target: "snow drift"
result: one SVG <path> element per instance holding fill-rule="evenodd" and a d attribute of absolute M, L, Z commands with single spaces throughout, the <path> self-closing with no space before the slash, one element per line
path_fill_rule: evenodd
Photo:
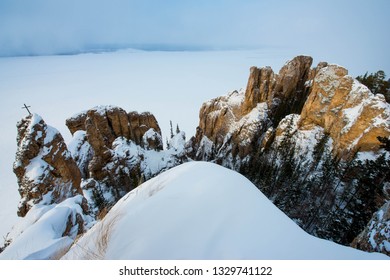
<path fill-rule="evenodd" d="M 384 254 L 368 253 L 316 238 L 306 233 L 276 207 L 246 178 L 235 172 L 211 163 L 201 162 L 189 162 L 169 170 L 146 182 L 123 197 L 112 209 L 103 220 L 99 222 L 74 244 L 63 258 L 68 259 L 388 259 Z"/>
<path fill-rule="evenodd" d="M 82 226 L 86 229 L 90 228 L 94 221 L 90 216 L 84 214 L 82 207 L 84 197 L 78 194 L 77 196 L 69 198 L 58 204 L 45 205 L 41 204 L 34 205 L 23 219 L 15 225 L 13 229 L 10 233 L 13 241 L 0 255 L 0 259 L 57 259 L 64 255 L 72 245 L 75 239 L 78 235 L 79 227 Z M 83 224 L 80 223 L 79 218 Z"/>

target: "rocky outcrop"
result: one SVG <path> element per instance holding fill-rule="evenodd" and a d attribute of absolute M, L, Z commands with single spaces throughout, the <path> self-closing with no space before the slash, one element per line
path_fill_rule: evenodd
<path fill-rule="evenodd" d="M 366 251 L 371 252 L 380 252 L 386 254 L 390 256 L 390 201 L 387 201 L 373 216 L 365 228 L 354 240 L 351 245 L 352 247 Z"/>
<path fill-rule="evenodd" d="M 73 157 L 76 161 L 83 175 L 82 186 L 85 194 L 90 202 L 91 208 L 98 212 L 110 207 L 124 195 L 144 181 L 156 175 L 162 171 L 174 166 L 185 160 L 183 156 L 172 150 L 164 151 L 160 128 L 154 116 L 149 113 L 127 112 L 121 108 L 113 106 L 99 106 L 73 116 L 65 121 L 73 136 L 70 145 Z"/>
<path fill-rule="evenodd" d="M 194 159 L 212 161 L 241 172 L 253 182 L 281 209 L 309 233 L 344 244 L 349 244 L 363 228 L 373 214 L 384 201 L 383 186 L 387 182 L 383 175 L 390 166 L 389 157 L 379 140 L 390 138 L 390 106 L 380 94 L 374 95 L 363 85 L 348 75 L 346 69 L 340 66 L 321 62 L 311 70 L 312 57 L 299 56 L 286 63 L 276 75 L 270 67 L 259 68 L 251 67 L 246 90 L 236 91 L 206 102 L 202 105 L 199 115 L 200 120 L 195 137 L 190 140 L 191 155 Z"/>
<path fill-rule="evenodd" d="M 245 98 L 242 105 L 242 115 L 249 113 L 252 109 L 256 107 L 258 103 L 266 102 L 268 106 L 272 105 L 273 96 L 275 91 L 276 82 L 277 76 L 270 67 L 266 67 L 258 68 L 254 66 L 250 68 L 250 72 L 245 93 Z"/>
<path fill-rule="evenodd" d="M 266 102 L 256 106 L 248 115 L 243 115 L 242 104 L 244 99 L 243 91 L 235 91 L 226 96 L 217 98 L 203 104 L 200 110 L 200 121 L 196 136 L 193 140 L 195 143 L 196 159 L 201 160 L 217 158 L 221 155 L 232 154 L 233 157 L 240 156 L 238 157 L 243 158 L 251 152 L 251 142 L 254 138 L 257 132 L 262 130 L 263 127 L 269 126 L 269 119 L 267 113 L 268 112 Z"/>
<path fill-rule="evenodd" d="M 376 137 L 388 137 L 390 134 L 390 108 L 382 95 L 374 95 L 363 85 L 348 75 L 348 71 L 343 67 L 336 65 L 331 65 L 321 68 L 314 78 L 310 95 L 302 110 L 301 119 L 299 126 L 300 130 L 309 130 L 316 126 L 322 127 L 326 133 L 330 135 L 334 142 L 334 153 L 339 156 L 352 155 L 358 151 L 378 151 L 380 143 Z"/>
<path fill-rule="evenodd" d="M 97 180 L 104 180 L 112 176 L 112 169 L 116 169 L 116 167 L 106 168 L 109 163 L 113 163 L 113 157 L 112 150 L 114 142 L 119 136 L 129 140 L 140 146 L 157 150 L 162 150 L 161 131 L 157 122 L 154 116 L 148 112 L 140 114 L 136 112 L 132 112 L 128 113 L 121 108 L 112 106 L 99 106 L 74 116 L 66 120 L 66 124 L 73 135 L 78 130 L 85 131 L 85 139 L 84 144 L 87 141 L 93 151 L 91 159 L 86 159 L 88 163 L 83 162 L 84 165 L 88 165 L 88 173 L 87 178 L 91 177 Z M 159 137 L 155 136 L 153 142 L 151 139 L 143 141 L 143 137 L 148 130 L 154 131 Z M 110 185 L 115 186 L 124 182 L 110 182 Z M 111 181 L 116 179 L 112 177 Z"/>
<path fill-rule="evenodd" d="M 150 148 L 156 150 L 162 150 L 163 148 L 162 140 L 157 142 L 150 142 L 150 146 L 144 146 L 145 142 L 142 141 L 145 133 L 151 129 L 159 135 L 161 136 L 161 130 L 155 117 L 150 112 L 145 112 L 140 114 L 134 111 L 128 113 L 128 117 L 130 125 L 131 136 L 127 139 L 133 140 L 137 144 L 142 146 L 146 148 Z"/>
<path fill-rule="evenodd" d="M 116 106 L 100 106 L 78 114 L 67 120 L 67 124 L 73 136 L 68 148 L 59 132 L 46 124 L 40 116 L 33 114 L 23 119 L 17 124 L 18 132 L 18 148 L 14 165 L 14 171 L 18 178 L 19 190 L 22 198 L 18 210 L 18 215 L 24 217 L 20 225 L 15 226 L 8 235 L 6 240 L 7 248 L 0 248 L 3 252 L 1 256 L 5 258 L 48 259 L 59 258 L 73 243 L 76 238 L 90 228 L 96 219 L 102 218 L 121 197 L 144 181 L 187 160 L 185 145 L 185 132 L 178 131 L 169 141 L 169 149 L 164 151 L 160 128 L 154 116 L 149 113 L 127 112 Z M 22 255 L 18 255 L 18 247 L 26 242 L 32 245 Z M 47 243 L 41 240 L 49 242 L 52 247 L 46 248 Z"/>
<path fill-rule="evenodd" d="M 269 67 L 258 68 L 254 67 L 251 68 L 244 100 L 242 107 L 242 115 L 247 114 L 260 103 L 265 102 L 270 110 L 271 119 L 276 126 L 282 118 L 287 115 L 293 113 L 300 113 L 303 105 L 306 100 L 308 93 L 308 87 L 306 83 L 309 75 L 312 62 L 312 58 L 308 56 L 297 56 L 282 67 L 277 75 L 273 73 L 273 70 Z"/>
<path fill-rule="evenodd" d="M 161 130 L 155 117 L 150 112 L 139 113 L 134 111 L 128 113 L 121 108 L 113 106 L 99 106 L 77 114 L 66 120 L 66 124 L 72 135 L 77 131 L 87 131 L 90 136 L 90 142 L 95 142 L 95 144 L 91 143 L 96 149 L 101 146 L 110 147 L 114 140 L 120 136 L 135 142 L 138 145 L 142 145 L 142 138 L 146 131 L 152 128 L 159 134 L 161 135 Z M 162 143 L 153 148 L 162 150 Z M 101 136 L 99 141 L 97 134 Z"/>
<path fill-rule="evenodd" d="M 262 138 L 270 127 L 276 127 L 281 119 L 291 113 L 300 113 L 309 91 L 307 80 L 312 62 L 312 58 L 307 56 L 298 56 L 285 64 L 276 75 L 270 67 L 257 68 L 252 66 L 246 90 L 239 92 L 235 91 L 226 96 L 216 98 L 203 104 L 199 114 L 200 119 L 196 136 L 193 140 L 195 148 L 198 152 L 195 158 L 199 159 L 212 158 L 222 158 L 231 153 L 234 159 L 238 155 L 241 160 L 257 149 L 255 142 Z M 211 148 L 207 139 L 213 143 Z"/>
<path fill-rule="evenodd" d="M 94 152 L 91 146 L 87 140 L 87 136 L 85 131 L 81 130 L 78 130 L 74 132 L 72 140 L 68 145 L 68 148 L 79 169 L 81 173 L 81 178 L 89 178 L 89 170 L 88 166 L 93 157 Z"/>
<path fill-rule="evenodd" d="M 52 127 L 48 126 L 39 115 L 33 114 L 21 120 L 17 125 L 18 130 L 17 143 L 18 146 L 13 169 L 17 177 L 21 199 L 18 208 L 18 215 L 24 217 L 32 206 L 39 203 L 44 205 L 63 202 L 65 199 L 82 193 L 80 186 L 81 177 L 79 169 L 70 154 L 62 137 L 58 131 Z"/>
<path fill-rule="evenodd" d="M 352 157 L 358 151 L 378 151 L 380 144 L 377 137 L 388 137 L 390 133 L 390 108 L 381 94 L 374 95 L 363 85 L 348 75 L 347 70 L 343 67 L 322 62 L 311 70 L 312 57 L 298 56 L 285 64 L 277 75 L 268 67 L 259 68 L 251 67 L 246 91 L 234 92 L 226 96 L 216 98 L 204 103 L 200 110 L 199 116 L 200 120 L 193 146 L 198 152 L 196 158 L 201 160 L 203 155 L 207 158 L 218 158 L 225 157 L 221 152 L 232 153 L 233 157 L 239 156 L 241 160 L 258 148 L 263 149 L 265 145 L 269 145 L 274 136 L 283 134 L 283 130 L 278 126 L 282 119 L 290 114 L 300 114 L 298 129 L 302 131 L 309 131 L 318 127 L 333 140 L 333 154 L 343 158 Z M 224 147 L 231 144 L 227 152 Z M 263 143 L 260 147 L 255 142 Z M 205 153 L 207 149 L 212 155 Z M 205 147 L 206 142 L 209 147 Z"/>

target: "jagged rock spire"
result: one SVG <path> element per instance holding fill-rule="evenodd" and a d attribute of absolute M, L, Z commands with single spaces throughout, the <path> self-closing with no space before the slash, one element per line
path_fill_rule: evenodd
<path fill-rule="evenodd" d="M 59 203 L 68 198 L 82 193 L 80 186 L 81 177 L 79 169 L 71 156 L 61 135 L 55 128 L 48 126 L 40 116 L 36 114 L 31 114 L 20 121 L 17 125 L 18 132 L 17 141 L 18 145 L 13 169 L 17 177 L 21 199 L 18 208 L 18 215 L 23 217 L 33 205 L 39 203 L 46 204 Z"/>

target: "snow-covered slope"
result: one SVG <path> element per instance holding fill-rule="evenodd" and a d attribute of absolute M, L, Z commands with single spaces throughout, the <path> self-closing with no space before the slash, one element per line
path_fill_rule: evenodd
<path fill-rule="evenodd" d="M 310 236 L 279 210 L 246 178 L 235 172 L 211 163 L 201 162 L 189 162 L 169 170 L 146 182 L 122 198 L 113 208 L 102 221 L 98 223 L 74 244 L 63 259 L 387 259 L 387 256 L 376 253 L 367 253 Z"/>
<path fill-rule="evenodd" d="M 13 241 L 0 255 L 0 259 L 59 259 L 70 247 L 79 233 L 91 227 L 94 220 L 89 216 L 84 214 L 82 207 L 83 200 L 84 198 L 80 195 L 69 198 L 58 204 L 45 205 L 41 204 L 34 205 L 23 219 L 14 226 L 9 236 Z"/>

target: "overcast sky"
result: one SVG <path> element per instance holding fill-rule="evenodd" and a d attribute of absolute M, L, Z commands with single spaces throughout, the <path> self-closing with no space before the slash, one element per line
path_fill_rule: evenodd
<path fill-rule="evenodd" d="M 390 60 L 389 56 L 390 44 L 390 1 L 385 0 L 251 0 L 63 0 L 0 0 L 0 56 L 61 53 L 85 50 L 91 47 L 113 45 L 139 46 L 146 45 L 158 45 L 200 48 L 239 48 L 246 47 L 291 48 L 300 52 L 333 60 L 346 58 L 373 62 L 371 67 L 378 67 L 390 71 Z"/>

